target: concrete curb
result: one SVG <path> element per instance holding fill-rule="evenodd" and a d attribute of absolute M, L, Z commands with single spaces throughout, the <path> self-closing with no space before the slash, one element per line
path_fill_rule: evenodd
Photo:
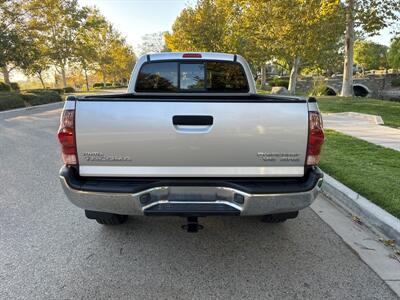
<path fill-rule="evenodd" d="M 45 108 L 52 108 L 53 106 L 56 108 L 59 106 L 63 107 L 64 101 L 60 101 L 56 102 L 33 106 L 24 107 L 15 109 L 0 111 L 0 115 L 16 113 L 21 112 L 29 111 L 33 110 L 37 110 Z"/>
<path fill-rule="evenodd" d="M 384 234 L 387 238 L 395 240 L 398 245 L 400 244 L 400 220 L 382 209 L 346 186 L 325 173 L 324 178 L 324 183 L 322 187 L 322 191 L 328 198 L 347 211 L 367 221 L 367 224 L 370 224 Z"/>

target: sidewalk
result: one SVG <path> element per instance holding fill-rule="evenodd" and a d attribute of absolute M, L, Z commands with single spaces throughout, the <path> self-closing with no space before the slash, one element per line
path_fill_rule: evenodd
<path fill-rule="evenodd" d="M 328 129 L 332 129 L 351 136 L 388 148 L 400 151 L 400 129 L 379 125 L 384 123 L 381 118 L 382 117 L 370 115 L 350 112 L 344 113 L 333 113 L 323 114 L 324 127 Z"/>

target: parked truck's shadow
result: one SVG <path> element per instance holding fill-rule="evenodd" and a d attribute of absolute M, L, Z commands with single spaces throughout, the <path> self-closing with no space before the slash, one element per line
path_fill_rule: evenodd
<path fill-rule="evenodd" d="M 133 217 L 123 226 L 105 227 L 86 221 L 87 227 L 84 234 L 89 238 L 79 246 L 80 250 L 76 251 L 73 260 L 84 261 L 84 277 L 96 282 L 106 296 L 126 294 L 136 298 L 239 298 L 290 298 L 294 297 L 311 298 L 321 298 L 326 296 L 327 291 L 333 290 L 335 297 L 343 298 L 350 293 L 353 285 L 364 284 L 364 279 L 351 277 L 355 270 L 365 273 L 368 267 L 360 263 L 355 256 L 311 209 L 305 209 L 297 219 L 281 224 L 268 224 L 261 222 L 259 217 L 209 217 L 199 219 L 205 228 L 197 233 L 188 233 L 180 228 L 186 219 L 175 217 Z M 68 273 L 69 282 L 82 277 L 81 272 Z"/>

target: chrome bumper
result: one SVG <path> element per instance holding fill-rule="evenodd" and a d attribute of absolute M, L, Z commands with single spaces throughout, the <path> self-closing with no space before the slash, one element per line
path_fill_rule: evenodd
<path fill-rule="evenodd" d="M 150 215 L 154 214 L 175 215 L 185 214 L 185 210 L 195 215 L 196 211 L 200 207 L 199 215 L 235 214 L 246 216 L 250 216 L 297 211 L 308 207 L 316 198 L 320 191 L 323 180 L 322 177 L 318 179 L 312 189 L 303 192 L 287 193 L 281 193 L 253 194 L 244 192 L 235 188 L 220 186 L 162 186 L 150 188 L 136 193 L 114 193 L 79 190 L 71 187 L 64 176 L 60 172 L 60 180 L 65 193 L 71 202 L 82 209 L 128 215 Z"/>

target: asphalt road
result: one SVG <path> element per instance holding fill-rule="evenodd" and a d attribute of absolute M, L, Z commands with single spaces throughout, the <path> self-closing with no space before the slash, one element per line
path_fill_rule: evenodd
<path fill-rule="evenodd" d="M 216 298 L 235 299 L 297 299 L 320 299 L 324 298 L 345 299 L 396 299 L 393 293 L 373 271 L 310 209 L 303 211 L 298 219 L 279 225 L 269 225 L 260 222 L 258 218 L 211 217 L 200 220 L 206 228 L 197 234 L 190 234 L 180 229 L 184 219 L 166 217 L 152 218 L 136 217 L 129 220 L 127 224 L 116 227 L 105 227 L 85 218 L 83 212 L 68 202 L 59 186 L 58 171 L 61 164 L 58 145 L 55 136 L 60 110 L 44 111 L 34 109 L 28 112 L 0 114 L 0 299 L 80 299 L 84 298 L 143 299 L 189 299 L 212 299 Z"/>

